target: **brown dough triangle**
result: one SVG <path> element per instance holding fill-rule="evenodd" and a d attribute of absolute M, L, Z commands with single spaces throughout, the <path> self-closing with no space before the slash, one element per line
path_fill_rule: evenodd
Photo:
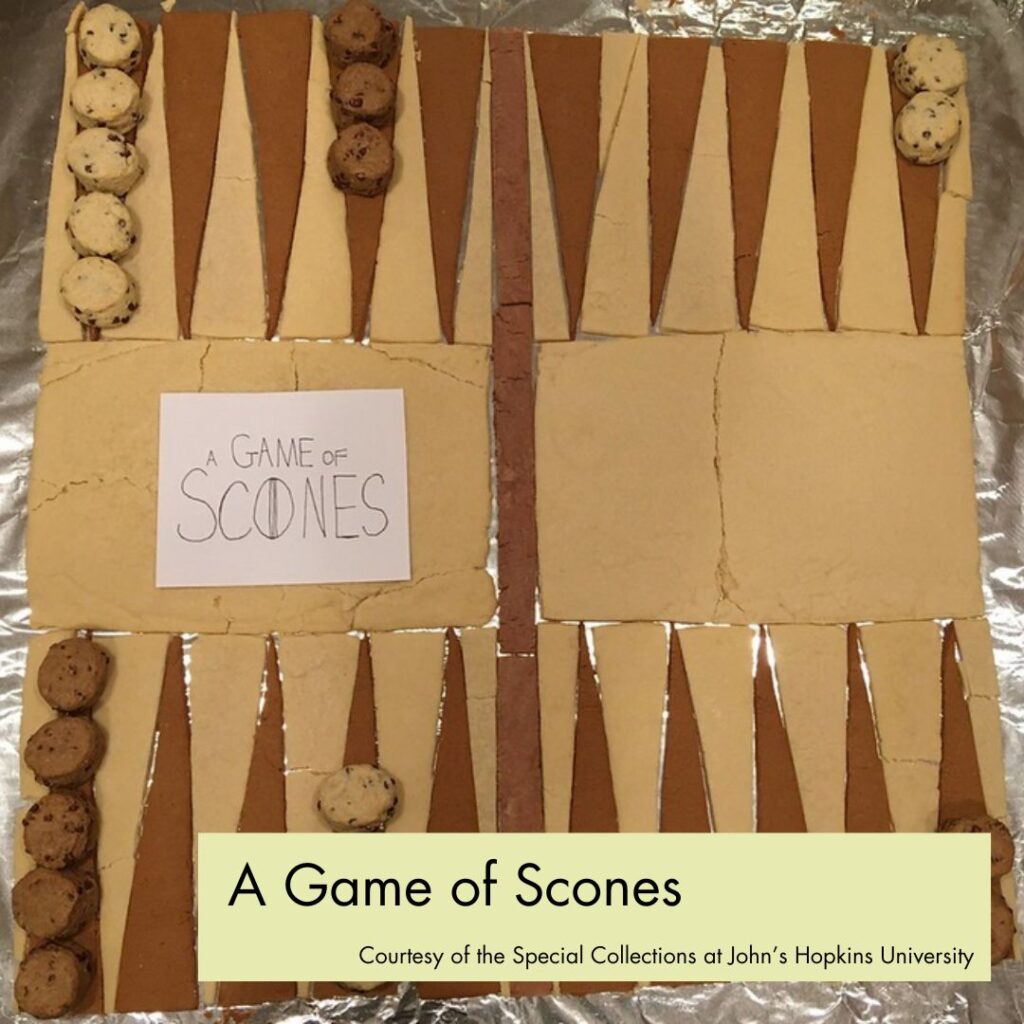
<path fill-rule="evenodd" d="M 197 273 L 213 181 L 231 19 L 230 12 L 175 12 L 163 16 L 165 79 L 165 109 L 171 181 L 178 319 L 182 337 L 191 338 L 191 320 Z"/>
<path fill-rule="evenodd" d="M 352 337 L 359 342 L 366 337 L 380 234 L 386 196 L 386 192 L 377 196 L 369 197 L 346 194 L 346 227 L 349 249 L 351 273 Z M 397 83 L 400 61 L 401 43 L 399 38 L 392 56 L 383 68 L 393 83 Z M 381 130 L 389 142 L 394 140 L 394 117 Z M 331 65 L 332 76 L 339 68 L 332 60 Z M 395 22 L 396 35 L 401 35 Z"/>
<path fill-rule="evenodd" d="M 284 724 L 283 715 L 283 698 L 276 646 L 272 638 L 268 638 L 266 646 L 266 689 L 261 717 L 258 722 L 238 830 L 243 833 L 254 832 L 280 833 L 286 831 Z M 226 1007 L 285 1001 L 295 997 L 297 989 L 293 982 L 273 981 L 224 982 L 219 985 L 218 1003 Z"/>
<path fill-rule="evenodd" d="M 858 142 L 860 122 L 871 52 L 869 47 L 851 44 L 811 41 L 804 44 L 808 80 L 819 265 L 824 309 L 830 330 L 837 330 L 839 277 Z"/>
<path fill-rule="evenodd" d="M 710 40 L 651 36 L 648 42 L 649 110 L 649 185 L 651 228 L 651 280 L 650 319 L 652 324 L 657 323 L 674 252 L 700 105 Z"/>
<path fill-rule="evenodd" d="M 954 624 L 950 623 L 945 630 L 943 638 L 941 670 L 942 684 L 942 749 L 939 777 L 939 824 L 956 818 L 983 816 L 986 812 L 984 794 L 969 707 L 964 695 L 963 681 L 957 658 L 957 638 Z"/>
<path fill-rule="evenodd" d="M 861 662 L 858 626 L 849 625 L 847 632 L 848 690 L 846 810 L 845 821 L 846 832 L 890 832 L 893 827 L 883 768 L 878 752 L 875 726 L 868 698 L 866 682 Z"/>
<path fill-rule="evenodd" d="M 601 41 L 600 36 L 581 36 L 530 34 L 529 39 L 532 66 L 542 127 L 550 169 L 562 264 L 568 303 L 570 337 L 575 339 L 582 303 L 599 165 Z"/>
<path fill-rule="evenodd" d="M 307 88 L 310 52 L 311 17 L 305 11 L 281 11 L 238 15 L 238 33 L 256 154 L 265 260 L 267 307 L 267 339 L 274 336 L 281 310 L 304 171 Z"/>
<path fill-rule="evenodd" d="M 355 683 L 350 707 L 344 757 L 344 764 L 378 764 L 374 683 L 369 635 L 364 635 L 360 642 Z"/>
<path fill-rule="evenodd" d="M 711 831 L 701 753 L 700 736 L 679 636 L 675 628 L 671 628 L 668 670 L 668 707 L 661 801 L 661 832 L 694 832 L 705 833 Z"/>
<path fill-rule="evenodd" d="M 453 343 L 459 254 L 462 243 L 465 212 L 477 127 L 477 112 L 483 61 L 484 31 L 478 29 L 443 27 L 416 28 L 428 199 L 437 293 L 441 324 L 445 339 Z"/>
<path fill-rule="evenodd" d="M 722 42 L 726 76 L 729 129 L 729 141 L 735 237 L 735 268 L 739 319 L 744 330 L 748 327 L 767 206 L 773 160 L 778 130 L 780 104 L 788 50 L 784 43 L 772 41 L 729 39 Z"/>
<path fill-rule="evenodd" d="M 170 638 L 156 725 L 158 739 L 152 780 L 144 812 L 122 950 L 114 1011 L 119 1012 L 144 1012 L 189 1010 L 199 1007 L 195 939 L 190 734 L 181 638 Z"/>
<path fill-rule="evenodd" d="M 806 832 L 806 823 L 790 744 L 777 701 L 767 650 L 767 633 L 763 626 L 760 632 L 754 690 L 757 812 L 757 832 Z"/>
<path fill-rule="evenodd" d="M 915 165 L 897 153 L 897 164 L 904 223 L 905 240 L 916 326 L 920 335 L 925 333 L 934 261 L 934 250 L 941 182 L 941 164 L 929 166 Z M 888 54 L 893 116 L 897 115 L 909 100 L 894 84 L 891 71 L 895 55 L 893 51 Z"/>

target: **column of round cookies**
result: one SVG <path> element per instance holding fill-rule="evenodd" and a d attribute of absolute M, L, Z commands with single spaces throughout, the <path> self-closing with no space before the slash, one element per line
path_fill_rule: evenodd
<path fill-rule="evenodd" d="M 79 194 L 65 220 L 70 243 L 80 258 L 61 276 L 60 295 L 75 317 L 94 335 L 99 329 L 127 324 L 139 304 L 137 283 L 118 263 L 137 241 L 132 214 L 123 199 L 144 172 L 141 157 L 131 139 L 142 117 L 140 88 L 130 74 L 138 65 L 144 52 L 141 30 L 133 17 L 115 5 L 103 3 L 85 12 L 78 25 L 78 51 L 82 63 L 89 69 L 74 82 L 69 101 L 80 130 L 68 147 L 66 161 L 78 184 Z"/>
<path fill-rule="evenodd" d="M 98 831 L 97 810 L 92 798 L 92 781 L 107 746 L 103 730 L 93 721 L 91 711 L 105 690 L 110 655 L 90 639 L 78 636 L 52 645 L 42 663 L 37 678 L 40 695 L 58 714 L 35 731 L 25 744 L 24 763 L 47 792 L 24 815 L 22 840 L 36 867 L 16 882 L 12 895 L 13 917 L 28 937 L 27 951 L 17 970 L 15 996 L 20 1009 L 40 1019 L 62 1016 L 81 1006 L 93 983 L 96 966 L 90 953 L 74 939 L 99 915 L 100 892 L 94 857 Z"/>
<path fill-rule="evenodd" d="M 328 152 L 328 170 L 335 186 L 346 193 L 364 196 L 376 196 L 386 190 L 392 175 L 394 160 L 392 145 L 382 129 L 392 118 L 395 106 L 395 82 L 384 68 L 395 55 L 397 28 L 366 0 L 350 0 L 330 14 L 324 25 L 326 44 L 331 67 L 331 104 L 338 135 Z"/>

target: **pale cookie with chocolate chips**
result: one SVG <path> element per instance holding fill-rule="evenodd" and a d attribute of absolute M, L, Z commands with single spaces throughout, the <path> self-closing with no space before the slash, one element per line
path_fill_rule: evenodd
<path fill-rule="evenodd" d="M 41 695 L 53 709 L 67 713 L 76 713 L 93 708 L 104 691 L 110 659 L 106 650 L 93 641 L 84 637 L 73 637 L 51 645 L 39 669 L 37 683 Z"/>
<path fill-rule="evenodd" d="M 141 95 L 137 84 L 129 75 L 115 68 L 96 68 L 80 76 L 74 84 L 71 91 L 70 104 L 76 120 L 82 128 L 109 128 L 121 133 L 133 130 L 142 119 L 141 108 Z"/>
<path fill-rule="evenodd" d="M 55 870 L 63 870 L 81 861 L 95 849 L 97 838 L 97 811 L 93 802 L 76 793 L 55 791 L 45 794 L 26 813 L 23 819 L 23 841 L 26 852 L 39 866 Z"/>
<path fill-rule="evenodd" d="M 387 63 L 395 50 L 396 42 L 396 31 L 393 23 L 383 17 L 378 9 L 366 0 L 351 0 L 329 14 L 324 26 L 325 39 L 330 59 L 337 67 L 357 62 L 367 62 L 381 66 Z"/>
<path fill-rule="evenodd" d="M 37 938 L 54 940 L 74 935 L 96 916 L 99 906 L 99 888 L 95 879 L 85 874 L 37 867 L 17 882 L 12 893 L 13 915 L 18 924 L 27 934 Z"/>
<path fill-rule="evenodd" d="M 127 324 L 138 305 L 137 287 L 133 278 L 112 260 L 93 256 L 80 259 L 62 275 L 60 287 L 61 297 L 78 321 L 89 327 L 109 327 Z"/>
<path fill-rule="evenodd" d="M 69 170 L 86 191 L 101 191 L 123 196 L 133 187 L 143 172 L 142 162 L 137 149 L 118 132 L 102 128 L 88 128 L 78 133 L 68 146 L 66 157 Z"/>
<path fill-rule="evenodd" d="M 78 716 L 61 716 L 43 724 L 26 742 L 24 757 L 25 763 L 40 784 L 53 788 L 72 788 L 83 784 L 93 777 L 102 759 L 106 747 L 104 731 L 90 718 Z"/>
<path fill-rule="evenodd" d="M 142 39 L 138 25 L 133 17 L 122 9 L 112 4 L 104 3 L 86 11 L 78 26 L 78 51 L 83 62 L 90 67 L 116 68 L 126 72 L 132 71 L 138 64 L 142 54 Z"/>
<path fill-rule="evenodd" d="M 949 158 L 960 136 L 961 125 L 960 114 L 955 101 L 943 93 L 930 91 L 916 94 L 910 99 L 897 116 L 894 128 L 895 143 L 900 153 L 912 163 L 922 165 L 934 165 Z"/>
<path fill-rule="evenodd" d="M 893 79 L 899 90 L 908 96 L 924 91 L 937 91 L 952 95 L 966 83 L 968 74 L 966 59 L 954 40 L 949 38 L 920 34 L 913 37 L 901 47 L 893 63 Z"/>
<path fill-rule="evenodd" d="M 396 780 L 385 770 L 370 764 L 354 764 L 346 766 L 322 780 L 317 792 L 317 809 L 324 820 L 335 832 L 375 830 L 385 825 L 393 818 L 398 806 L 398 788 Z"/>
<path fill-rule="evenodd" d="M 20 964 L 15 981 L 15 998 L 20 1009 L 36 1018 L 50 1019 L 67 1015 L 78 1007 L 90 987 L 94 970 L 92 959 L 84 949 L 73 943 L 46 943 L 27 954 Z"/>
<path fill-rule="evenodd" d="M 991 907 L 991 962 L 993 966 L 1013 956 L 1013 950 L 1015 931 L 1015 925 L 1013 913 L 998 889 L 993 884 Z"/>

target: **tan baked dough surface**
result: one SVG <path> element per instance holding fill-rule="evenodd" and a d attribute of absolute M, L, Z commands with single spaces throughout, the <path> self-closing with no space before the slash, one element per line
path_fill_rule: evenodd
<path fill-rule="evenodd" d="M 540 702 L 540 720 L 545 832 L 568 832 L 570 823 L 574 754 L 578 644 L 578 629 L 570 624 L 547 622 L 538 625 L 538 679 Z"/>
<path fill-rule="evenodd" d="M 497 743 L 496 701 L 497 697 L 497 631 L 493 628 L 470 628 L 462 631 L 461 636 L 465 670 L 470 739 L 479 826 L 481 832 L 497 832 L 497 765 L 496 761 Z"/>

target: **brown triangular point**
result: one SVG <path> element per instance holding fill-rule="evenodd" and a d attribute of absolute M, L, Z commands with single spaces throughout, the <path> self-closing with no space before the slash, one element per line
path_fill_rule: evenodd
<path fill-rule="evenodd" d="M 648 41 L 649 111 L 649 182 L 651 233 L 651 277 L 650 320 L 653 325 L 658 319 L 674 252 L 693 146 L 710 44 L 710 40 L 652 36 Z"/>
<path fill-rule="evenodd" d="M 890 832 L 893 827 L 883 768 L 878 752 L 875 727 L 860 655 L 859 630 L 856 625 L 850 625 L 847 632 L 848 702 L 847 735 L 847 770 L 845 823 L 847 832 Z"/>
<path fill-rule="evenodd" d="M 768 200 L 772 167 L 778 131 L 780 103 L 787 58 L 787 44 L 773 41 L 730 39 L 723 42 L 727 90 L 730 156 L 735 240 L 735 270 L 739 318 L 743 329 L 748 328 Z"/>
<path fill-rule="evenodd" d="M 238 34 L 255 145 L 263 235 L 267 304 L 266 338 L 274 337 L 281 310 L 304 171 L 307 92 L 312 19 L 305 11 L 280 11 L 238 15 Z"/>
<path fill-rule="evenodd" d="M 599 163 L 601 45 L 600 36 L 580 36 L 531 34 L 529 38 L 532 68 L 551 177 L 562 264 L 568 303 L 570 336 L 575 338 L 582 304 L 588 251 L 594 212 Z"/>
<path fill-rule="evenodd" d="M 819 267 L 824 309 L 830 330 L 837 330 L 839 278 L 858 143 L 861 114 L 871 54 L 870 47 L 851 44 L 815 41 L 805 43 L 805 56 L 808 78 Z"/>
<path fill-rule="evenodd" d="M 238 829 L 242 833 L 278 833 L 286 831 L 285 763 L 283 698 L 276 646 L 270 637 L 266 642 L 265 689 L 262 712 L 257 727 Z M 296 986 L 293 982 L 262 981 L 258 982 L 222 982 L 218 992 L 218 1003 L 223 1006 L 243 1006 L 285 1001 L 296 997 Z"/>
<path fill-rule="evenodd" d="M 436 285 L 442 330 L 446 341 L 453 342 L 459 254 L 462 243 L 465 213 L 477 126 L 477 113 L 483 62 L 484 31 L 476 29 L 445 27 L 423 27 L 415 29 L 419 60 L 419 77 L 429 209 Z"/>
<path fill-rule="evenodd" d="M 958 818 L 984 816 L 986 812 L 984 794 L 969 706 L 965 697 L 962 675 L 957 659 L 957 641 L 955 627 L 952 622 L 946 627 L 943 638 L 941 667 L 942 689 L 942 721 L 941 732 L 942 748 L 939 777 L 939 823 Z"/>
<path fill-rule="evenodd" d="M 687 672 L 678 634 L 674 626 L 670 631 L 667 691 L 668 706 L 661 802 L 661 832 L 710 832 L 711 828 L 702 762 L 700 738 Z"/>
<path fill-rule="evenodd" d="M 171 183 L 176 287 L 179 328 L 183 337 L 191 338 L 191 321 L 197 274 L 213 182 L 231 19 L 230 12 L 176 12 L 163 16 L 165 89 L 165 109 Z"/>
<path fill-rule="evenodd" d="M 344 764 L 378 764 L 374 681 L 369 635 L 364 635 L 360 642 L 355 683 L 350 707 L 344 755 Z"/>
<path fill-rule="evenodd" d="M 181 638 L 173 636 L 169 643 L 156 725 L 157 743 L 153 775 L 143 818 L 125 930 L 114 1010 L 120 1012 L 170 1012 L 198 1008 L 195 939 L 190 733 Z"/>
<path fill-rule="evenodd" d="M 788 735 L 783 722 L 775 692 L 772 672 L 768 657 L 768 640 L 766 630 L 762 627 L 760 633 L 754 685 L 755 737 L 757 791 L 757 832 L 806 832 L 806 823 Z"/>
<path fill-rule="evenodd" d="M 897 153 L 897 164 L 902 206 L 906 249 L 916 326 L 920 335 L 925 333 L 934 261 L 934 249 L 941 184 L 941 164 L 926 166 L 914 164 Z M 891 72 L 895 51 L 888 53 L 888 61 L 893 117 L 899 113 L 909 100 L 895 85 Z"/>

